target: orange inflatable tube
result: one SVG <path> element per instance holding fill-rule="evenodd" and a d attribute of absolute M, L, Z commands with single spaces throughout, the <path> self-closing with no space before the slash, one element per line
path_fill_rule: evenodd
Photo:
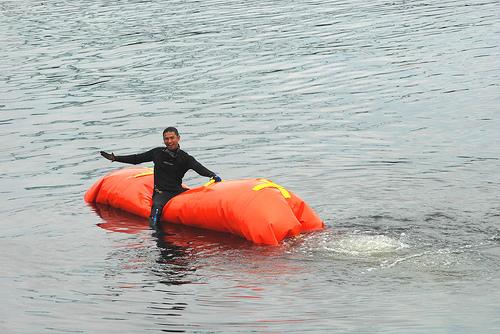
<path fill-rule="evenodd" d="M 181 224 L 239 235 L 255 243 L 260 244 L 276 245 L 285 238 L 297 235 L 301 233 L 324 229 L 324 223 L 316 213 L 299 197 L 282 187 L 266 179 L 243 179 L 226 181 L 215 183 L 210 182 L 203 186 L 191 189 L 171 199 L 166 205 L 163 211 L 162 222 Z M 150 213 L 153 184 L 153 175 L 151 169 L 142 167 L 134 167 L 116 170 L 98 180 L 86 193 L 84 198 L 86 202 L 106 204 L 135 214 L 142 217 L 148 217 Z"/>

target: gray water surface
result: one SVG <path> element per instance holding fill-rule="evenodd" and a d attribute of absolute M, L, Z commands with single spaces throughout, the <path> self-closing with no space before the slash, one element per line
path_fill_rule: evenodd
<path fill-rule="evenodd" d="M 214 1 L 0 1 L 0 138 L 1 142 L 0 209 L 2 228 L 0 235 L 0 329 L 2 333 L 122 333 L 153 332 L 222 333 L 500 333 L 500 4 L 496 1 Z M 234 236 L 169 225 L 169 236 L 157 238 L 144 220 L 111 208 L 87 206 L 82 195 L 101 176 L 124 165 L 108 162 L 97 154 L 102 149 L 121 154 L 138 153 L 162 144 L 161 131 L 172 124 L 181 130 L 181 147 L 226 179 L 266 177 L 303 197 L 326 222 L 326 230 L 287 240 L 278 247 L 257 246 Z M 191 171 L 184 181 L 193 187 L 207 180 Z"/>

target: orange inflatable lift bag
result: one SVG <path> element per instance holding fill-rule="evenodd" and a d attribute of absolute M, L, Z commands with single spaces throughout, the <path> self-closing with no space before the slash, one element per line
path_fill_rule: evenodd
<path fill-rule="evenodd" d="M 297 235 L 301 233 L 323 229 L 324 223 L 314 211 L 299 197 L 282 187 L 266 179 L 241 179 L 215 183 L 211 181 L 203 186 L 191 189 L 171 199 L 166 205 L 163 211 L 162 222 L 181 224 L 235 234 L 255 243 L 260 244 L 276 245 L 285 238 Z M 153 180 L 153 169 L 141 167 L 132 167 L 114 171 L 98 180 L 86 193 L 84 198 L 86 202 L 104 204 L 127 211 L 142 217 L 149 217 L 152 202 Z"/>

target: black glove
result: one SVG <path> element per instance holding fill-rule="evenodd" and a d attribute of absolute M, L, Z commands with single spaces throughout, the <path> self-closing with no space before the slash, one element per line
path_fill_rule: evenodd
<path fill-rule="evenodd" d="M 105 158 L 111 161 L 115 161 L 116 159 L 115 155 L 113 154 L 115 153 L 111 153 L 111 154 L 104 151 L 100 151 L 100 154 Z"/>
<path fill-rule="evenodd" d="M 211 178 L 216 182 L 220 182 L 223 180 L 218 176 L 216 175 Z"/>

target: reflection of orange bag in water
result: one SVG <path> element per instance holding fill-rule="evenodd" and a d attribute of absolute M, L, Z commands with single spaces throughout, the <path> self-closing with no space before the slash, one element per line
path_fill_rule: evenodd
<path fill-rule="evenodd" d="M 275 245 L 285 238 L 305 232 L 323 229 L 324 224 L 314 211 L 300 198 L 282 187 L 265 179 L 244 179 L 210 183 L 200 187 L 191 189 L 171 199 L 166 205 L 163 211 L 162 221 L 187 225 L 235 234 L 243 237 L 255 243 Z M 153 184 L 153 177 L 151 169 L 134 167 L 117 170 L 105 176 L 96 182 L 85 194 L 85 201 L 106 204 L 133 213 L 142 217 L 148 217 L 150 213 Z"/>

